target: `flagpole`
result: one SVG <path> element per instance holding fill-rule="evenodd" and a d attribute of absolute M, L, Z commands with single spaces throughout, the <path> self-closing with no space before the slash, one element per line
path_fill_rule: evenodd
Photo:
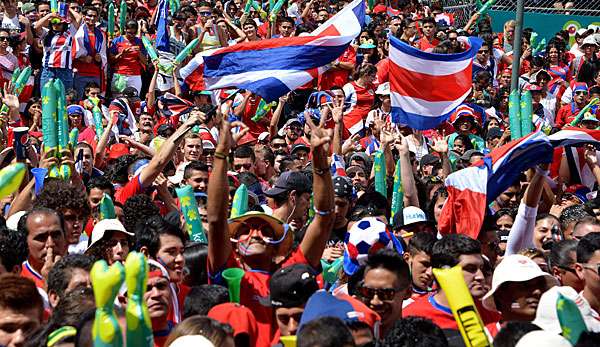
<path fill-rule="evenodd" d="M 524 0 L 517 0 L 516 19 L 516 25 L 514 34 L 513 49 L 512 73 L 511 78 L 511 92 L 517 90 L 518 86 L 519 72 L 520 68 L 521 48 L 522 35 L 523 23 L 523 18 Z"/>

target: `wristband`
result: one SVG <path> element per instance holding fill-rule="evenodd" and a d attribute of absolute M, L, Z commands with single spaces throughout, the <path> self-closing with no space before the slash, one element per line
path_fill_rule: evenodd
<path fill-rule="evenodd" d="M 214 153 L 214 157 L 219 159 L 223 159 L 225 160 L 227 159 L 227 155 L 221 152 L 219 152 L 215 151 Z"/>
<path fill-rule="evenodd" d="M 315 208 L 313 208 L 314 212 L 319 215 L 322 216 L 326 216 L 332 214 L 334 211 L 334 209 L 329 210 L 325 211 L 322 211 Z"/>

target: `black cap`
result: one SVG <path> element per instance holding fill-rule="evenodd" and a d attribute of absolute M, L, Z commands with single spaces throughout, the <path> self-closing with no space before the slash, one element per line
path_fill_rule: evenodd
<path fill-rule="evenodd" d="M 431 154 L 426 154 L 421 158 L 420 165 L 422 167 L 429 165 L 434 165 L 440 162 L 440 158 L 438 156 Z"/>
<path fill-rule="evenodd" d="M 487 134 L 486 136 L 486 140 L 489 140 L 497 138 L 501 138 L 503 134 L 503 132 L 500 128 L 496 127 L 493 127 L 489 129 Z"/>
<path fill-rule="evenodd" d="M 304 150 L 308 152 L 310 151 L 310 149 L 306 144 L 302 143 L 298 143 L 293 145 L 290 151 L 290 154 L 293 154 L 295 151 L 300 150 Z"/>
<path fill-rule="evenodd" d="M 466 161 L 470 161 L 471 157 L 475 155 L 485 156 L 484 155 L 481 151 L 480 151 L 473 149 L 469 149 L 471 150 L 467 150 L 461 157 L 462 160 Z"/>
<path fill-rule="evenodd" d="M 312 187 L 310 180 L 305 174 L 298 172 L 287 171 L 282 173 L 278 179 L 277 179 L 274 187 L 266 191 L 265 195 L 272 197 L 280 194 L 285 192 L 295 190 L 299 192 L 310 192 Z"/>
<path fill-rule="evenodd" d="M 139 97 L 139 94 L 137 90 L 133 87 L 127 87 L 122 91 L 122 95 L 128 98 L 135 98 Z"/>
<path fill-rule="evenodd" d="M 319 289 L 313 269 L 309 266 L 305 264 L 296 264 L 279 269 L 273 275 L 270 280 L 270 294 L 269 301 L 263 303 L 276 308 L 279 307 L 301 307 L 308 301 L 309 297 Z"/>
<path fill-rule="evenodd" d="M 333 183 L 335 196 L 343 198 L 347 198 L 349 199 L 353 197 L 353 186 L 352 181 L 348 177 L 342 176 L 335 176 L 333 179 Z"/>

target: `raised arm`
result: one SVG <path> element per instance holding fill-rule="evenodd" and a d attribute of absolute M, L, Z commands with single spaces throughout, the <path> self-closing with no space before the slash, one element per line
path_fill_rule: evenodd
<path fill-rule="evenodd" d="M 342 142 L 344 125 L 343 122 L 343 101 L 338 105 L 335 98 L 333 100 L 334 106 L 332 109 L 332 117 L 334 121 L 333 146 L 333 152 L 339 155 L 343 155 L 343 140 Z"/>
<path fill-rule="evenodd" d="M 230 239 L 228 223 L 228 215 L 229 188 L 227 175 L 228 165 L 228 155 L 234 143 L 230 128 L 242 124 L 238 122 L 230 123 L 224 119 L 221 124 L 218 143 L 215 150 L 213 168 L 209 178 L 207 193 L 209 197 L 207 205 L 208 225 L 208 265 L 209 271 L 214 272 L 219 271 L 225 264 L 232 251 L 233 251 Z M 245 128 L 244 132 L 248 132 Z"/>
<path fill-rule="evenodd" d="M 416 184 L 410 160 L 410 154 L 407 141 L 405 137 L 398 133 L 399 139 L 399 143 L 397 143 L 397 147 L 399 151 L 400 160 L 401 166 L 401 179 L 402 185 L 404 192 L 404 206 L 419 206 L 419 203 L 417 191 Z"/>
<path fill-rule="evenodd" d="M 452 171 L 448 154 L 448 144 L 446 140 L 441 136 L 433 136 L 433 144 L 431 147 L 431 149 L 439 154 L 441 159 L 442 167 L 442 175 L 445 179 Z"/>
<path fill-rule="evenodd" d="M 277 126 L 281 117 L 283 113 L 284 107 L 288 99 L 288 94 L 285 95 L 280 97 L 277 105 L 275 111 L 274 109 L 273 115 L 271 118 L 269 126 L 269 138 L 272 138 L 277 134 L 278 128 Z"/>
<path fill-rule="evenodd" d="M 187 132 L 192 129 L 192 127 L 198 123 L 204 122 L 205 115 L 202 112 L 190 112 L 189 118 L 164 142 L 156 156 L 154 156 L 148 165 L 144 168 L 140 174 L 139 179 L 142 186 L 146 187 L 153 183 L 154 181 L 168 163 L 173 157 L 177 149 Z"/>
<path fill-rule="evenodd" d="M 306 232 L 300 244 L 300 247 L 306 259 L 311 266 L 315 267 L 319 266 L 321 257 L 333 226 L 335 216 L 334 211 L 334 201 L 332 177 L 328 163 L 329 148 L 331 141 L 331 136 L 324 126 L 324 117 L 321 118 L 321 123 L 318 127 L 313 123 L 310 117 L 306 117 L 306 121 L 311 129 L 311 134 L 310 143 L 312 152 L 313 184 L 313 192 L 315 215 Z"/>
<path fill-rule="evenodd" d="M 533 247 L 533 233 L 535 225 L 535 219 L 537 215 L 538 206 L 542 193 L 546 176 L 548 176 L 548 164 L 540 164 L 536 171 L 527 188 L 523 199 L 519 207 L 517 215 L 508 237 L 505 255 L 509 255 L 514 254 L 525 248 Z"/>
<path fill-rule="evenodd" d="M 96 152 L 94 162 L 96 165 L 100 165 L 104 159 L 105 155 L 105 149 L 108 143 L 108 141 L 111 135 L 113 126 L 115 125 L 116 117 L 110 116 L 109 122 L 97 144 L 96 148 Z"/>

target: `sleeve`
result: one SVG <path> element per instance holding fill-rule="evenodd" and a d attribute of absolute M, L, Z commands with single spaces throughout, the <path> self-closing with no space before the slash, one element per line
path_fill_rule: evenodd
<path fill-rule="evenodd" d="M 118 38 L 116 38 L 111 42 L 110 47 L 108 50 L 109 54 L 114 55 L 118 54 L 118 48 L 117 43 Z"/>
<path fill-rule="evenodd" d="M 522 202 L 519 207 L 517 215 L 508 237 L 505 255 L 517 254 L 522 249 L 533 247 L 533 233 L 538 207 L 530 207 Z"/>
<path fill-rule="evenodd" d="M 136 176 L 123 187 L 115 196 L 116 200 L 120 203 L 124 205 L 127 199 L 131 197 L 141 193 L 143 187 L 140 180 L 140 175 Z"/>
<path fill-rule="evenodd" d="M 561 128 L 565 125 L 564 108 L 560 108 L 558 112 L 557 113 L 555 120 L 555 125 L 557 128 Z"/>

